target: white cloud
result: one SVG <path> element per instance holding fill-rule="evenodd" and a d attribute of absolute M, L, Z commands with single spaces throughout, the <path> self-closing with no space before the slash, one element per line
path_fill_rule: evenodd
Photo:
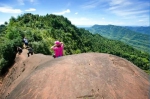
<path fill-rule="evenodd" d="M 5 13 L 20 13 L 23 12 L 19 9 L 14 9 L 10 7 L 0 7 L 0 12 Z"/>
<path fill-rule="evenodd" d="M 25 5 L 25 2 L 30 2 L 32 4 L 38 4 L 38 0 L 17 0 L 20 5 Z"/>
<path fill-rule="evenodd" d="M 105 18 L 102 18 L 103 21 Z"/>
<path fill-rule="evenodd" d="M 67 10 L 60 12 L 52 13 L 58 15 L 63 15 L 67 13 L 70 13 L 70 9 L 67 9 Z"/>
<path fill-rule="evenodd" d="M 73 23 L 71 24 L 78 25 L 91 25 L 92 24 L 93 25 L 94 24 L 90 19 L 83 17 L 79 18 L 67 18 Z"/>
<path fill-rule="evenodd" d="M 129 10 L 113 10 L 112 13 L 113 13 L 120 16 L 124 16 L 135 15 L 140 15 L 138 16 L 145 14 L 143 13 L 148 13 L 150 11 L 148 10 L 142 10 L 132 11 L 131 9 Z"/>
<path fill-rule="evenodd" d="M 35 11 L 37 10 L 33 8 L 29 8 L 31 9 L 24 10 L 30 12 L 31 11 Z"/>
<path fill-rule="evenodd" d="M 34 0 L 30 0 L 30 2 L 34 2 Z"/>
<path fill-rule="evenodd" d="M 82 8 L 86 9 L 95 8 L 98 4 L 98 0 L 91 0 L 93 1 L 89 1 L 82 6 Z"/>
<path fill-rule="evenodd" d="M 121 5 L 129 1 L 125 0 L 111 0 L 109 4 L 112 5 L 120 5 L 121 3 Z"/>
<path fill-rule="evenodd" d="M 24 0 L 18 0 L 18 3 L 21 5 L 25 5 L 24 2 Z"/>
<path fill-rule="evenodd" d="M 83 21 L 90 20 L 87 18 L 82 17 L 83 18 L 79 18 L 79 20 Z"/>
<path fill-rule="evenodd" d="M 108 8 L 107 4 L 108 6 L 108 2 L 110 2 L 110 0 L 92 0 L 90 1 L 91 0 L 88 1 L 80 7 L 84 8 L 82 9 L 92 9 L 97 7 L 102 8 L 107 6 Z"/>
<path fill-rule="evenodd" d="M 108 11 L 110 11 L 110 12 L 120 16 L 136 15 L 142 15 L 146 13 L 148 14 L 149 12 L 149 10 L 146 10 L 149 5 L 148 6 L 148 2 L 144 2 L 136 0 L 131 1 L 127 0 L 118 0 L 120 1 L 115 0 L 111 0 L 110 4 L 109 2 L 110 8 L 109 6 Z"/>
<path fill-rule="evenodd" d="M 3 24 L 5 23 L 0 21 L 0 25 Z"/>
<path fill-rule="evenodd" d="M 139 20 L 141 22 L 145 20 Z"/>
<path fill-rule="evenodd" d="M 78 13 L 79 12 L 74 13 L 77 15 Z"/>
<path fill-rule="evenodd" d="M 117 21 L 113 20 L 115 21 L 111 20 L 104 20 L 92 19 L 94 18 L 91 19 L 83 17 L 84 18 L 68 18 L 71 22 L 72 24 L 76 25 L 80 25 L 91 26 L 96 24 L 103 25 L 114 24 L 119 25 L 123 25 L 126 24 L 122 21 Z"/>
<path fill-rule="evenodd" d="M 39 1 L 37 0 L 29 0 L 29 2 L 35 5 L 35 4 L 39 4 Z"/>

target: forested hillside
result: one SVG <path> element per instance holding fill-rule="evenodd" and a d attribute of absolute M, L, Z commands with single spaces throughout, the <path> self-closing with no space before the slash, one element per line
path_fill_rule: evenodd
<path fill-rule="evenodd" d="M 142 26 L 138 27 L 140 26 L 136 27 L 130 26 L 126 26 L 124 27 L 133 31 L 141 33 L 150 35 L 150 26 Z"/>
<path fill-rule="evenodd" d="M 29 40 L 29 45 L 33 47 L 35 53 L 42 53 L 46 55 L 52 55 L 52 50 L 51 52 L 50 48 L 54 43 L 55 40 L 59 40 L 63 42 L 64 42 L 65 48 L 64 54 L 67 55 L 75 54 L 79 53 L 94 52 L 107 53 L 116 55 L 125 58 L 147 72 L 149 72 L 149 68 L 150 64 L 149 59 L 150 55 L 147 53 L 137 50 L 130 46 L 118 41 L 107 39 L 98 34 L 93 34 L 86 30 L 82 28 L 80 28 L 80 29 L 73 25 L 71 23 L 68 19 L 62 16 L 57 16 L 52 14 L 48 14 L 44 16 L 36 15 L 34 15 L 30 13 L 26 13 L 17 17 L 18 18 L 11 17 L 8 24 L 6 23 L 5 25 L 1 25 L 0 32 L 0 62 L 0 73 L 3 74 L 6 72 L 7 68 L 12 65 L 16 56 L 16 46 L 22 46 L 23 44 L 22 40 L 24 36 L 25 37 Z"/>
<path fill-rule="evenodd" d="M 118 40 L 130 45 L 139 50 L 145 51 L 146 52 L 150 52 L 150 44 L 149 39 L 150 41 L 150 35 L 136 32 L 124 27 L 111 25 L 95 25 L 89 28 L 85 28 L 88 30 L 93 33 L 97 33 L 103 36 L 104 37 L 115 40 Z"/>

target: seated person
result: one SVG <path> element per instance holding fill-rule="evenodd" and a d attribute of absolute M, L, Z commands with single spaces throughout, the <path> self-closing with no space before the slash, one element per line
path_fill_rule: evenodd
<path fill-rule="evenodd" d="M 51 48 L 54 52 L 54 53 L 53 57 L 55 58 L 63 56 L 63 51 L 64 47 L 63 42 L 55 41 L 53 46 Z"/>

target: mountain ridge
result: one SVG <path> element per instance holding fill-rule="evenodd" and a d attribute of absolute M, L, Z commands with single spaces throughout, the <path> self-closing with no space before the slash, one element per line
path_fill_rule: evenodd
<path fill-rule="evenodd" d="M 136 32 L 137 32 L 150 35 L 150 26 L 124 26 L 124 27 Z"/>
<path fill-rule="evenodd" d="M 150 45 L 149 41 L 150 35 L 145 34 L 133 31 L 125 27 L 112 25 L 95 25 L 89 28 L 85 28 L 88 30 L 93 33 L 97 33 L 105 37 L 110 39 L 117 40 L 121 41 L 134 47 L 135 48 L 136 48 L 140 50 L 145 51 L 149 53 L 150 49 Z"/>

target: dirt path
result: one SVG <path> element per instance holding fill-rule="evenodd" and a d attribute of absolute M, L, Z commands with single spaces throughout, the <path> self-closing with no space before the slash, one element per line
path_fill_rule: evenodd
<path fill-rule="evenodd" d="M 18 62 L 22 62 L 27 59 L 27 55 L 28 51 L 25 49 L 23 49 L 23 52 L 19 55 L 20 54 L 16 54 L 16 58 L 15 61 Z"/>

